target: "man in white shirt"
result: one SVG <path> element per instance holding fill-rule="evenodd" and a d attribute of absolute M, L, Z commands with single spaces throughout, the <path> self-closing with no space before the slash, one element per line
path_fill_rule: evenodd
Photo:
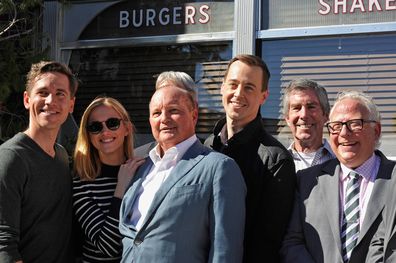
<path fill-rule="evenodd" d="M 296 172 L 298 171 L 324 162 L 335 157 L 327 140 L 323 138 L 323 131 L 324 125 L 328 119 L 330 108 L 327 93 L 323 86 L 312 80 L 308 79 L 297 79 L 290 82 L 286 88 L 283 98 L 283 111 L 287 125 L 290 127 L 293 137 L 293 141 L 288 149 L 292 155 L 295 164 Z"/>
<path fill-rule="evenodd" d="M 245 210 L 245 202 L 246 188 L 239 168 L 233 160 L 220 153 L 215 153 L 201 144 L 195 134 L 195 127 L 198 117 L 198 105 L 192 79 L 185 81 L 187 74 L 179 72 L 165 72 L 159 76 L 159 80 L 166 76 L 152 97 L 150 104 L 150 125 L 157 144 L 150 152 L 146 162 L 138 171 L 122 202 L 120 216 L 120 231 L 123 236 L 123 255 L 122 262 L 161 262 L 168 263 L 236 262 L 241 262 L 242 256 Z"/>

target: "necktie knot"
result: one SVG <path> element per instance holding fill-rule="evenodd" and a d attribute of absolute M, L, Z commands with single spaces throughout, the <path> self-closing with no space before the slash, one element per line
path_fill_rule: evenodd
<path fill-rule="evenodd" d="M 357 172 L 353 171 L 350 171 L 349 175 L 347 176 L 349 176 L 351 180 L 358 180 L 360 176 Z"/>

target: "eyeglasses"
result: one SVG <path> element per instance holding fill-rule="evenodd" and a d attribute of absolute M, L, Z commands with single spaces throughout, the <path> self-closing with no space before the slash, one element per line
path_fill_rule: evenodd
<path fill-rule="evenodd" d="M 366 123 L 376 123 L 376 121 L 372 120 L 357 119 L 353 119 L 345 122 L 336 121 L 332 122 L 329 122 L 325 124 L 330 134 L 339 134 L 341 131 L 343 126 L 346 125 L 347 129 L 351 132 L 358 132 L 362 130 L 363 128 L 363 124 Z"/>
<path fill-rule="evenodd" d="M 87 131 L 93 134 L 99 134 L 103 129 L 104 128 L 103 123 L 105 124 L 108 129 L 113 131 L 117 130 L 120 126 L 121 119 L 115 118 L 110 118 L 105 121 L 102 122 L 98 121 L 94 121 L 88 124 L 86 128 L 87 128 Z"/>

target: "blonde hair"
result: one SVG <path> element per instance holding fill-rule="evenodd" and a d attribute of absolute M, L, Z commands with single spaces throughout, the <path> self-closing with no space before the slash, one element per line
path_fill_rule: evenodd
<path fill-rule="evenodd" d="M 84 112 L 81 121 L 74 153 L 74 171 L 82 180 L 93 180 L 101 173 L 101 162 L 99 156 L 98 150 L 94 147 L 90 141 L 87 129 L 88 121 L 89 117 L 93 110 L 99 106 L 104 105 L 113 108 L 120 116 L 124 123 L 130 123 L 131 129 L 127 136 L 125 137 L 123 147 L 126 158 L 129 159 L 133 157 L 133 142 L 134 144 L 133 135 L 134 131 L 132 123 L 128 113 L 119 101 L 110 97 L 98 97 L 91 102 Z"/>

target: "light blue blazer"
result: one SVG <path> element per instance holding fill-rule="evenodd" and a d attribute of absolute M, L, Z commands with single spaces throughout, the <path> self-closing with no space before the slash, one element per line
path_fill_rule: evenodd
<path fill-rule="evenodd" d="M 150 170 L 153 164 L 149 157 L 138 171 L 124 197 L 120 208 L 120 231 L 123 236 L 123 256 L 121 262 L 148 263 L 198 263 L 211 262 L 238 263 L 242 262 L 245 213 L 245 205 L 246 187 L 239 168 L 234 160 L 220 153 L 215 152 L 196 141 L 187 151 L 157 192 L 149 209 L 142 227 L 139 231 L 133 226 L 129 225 L 133 204 L 143 180 Z"/>

